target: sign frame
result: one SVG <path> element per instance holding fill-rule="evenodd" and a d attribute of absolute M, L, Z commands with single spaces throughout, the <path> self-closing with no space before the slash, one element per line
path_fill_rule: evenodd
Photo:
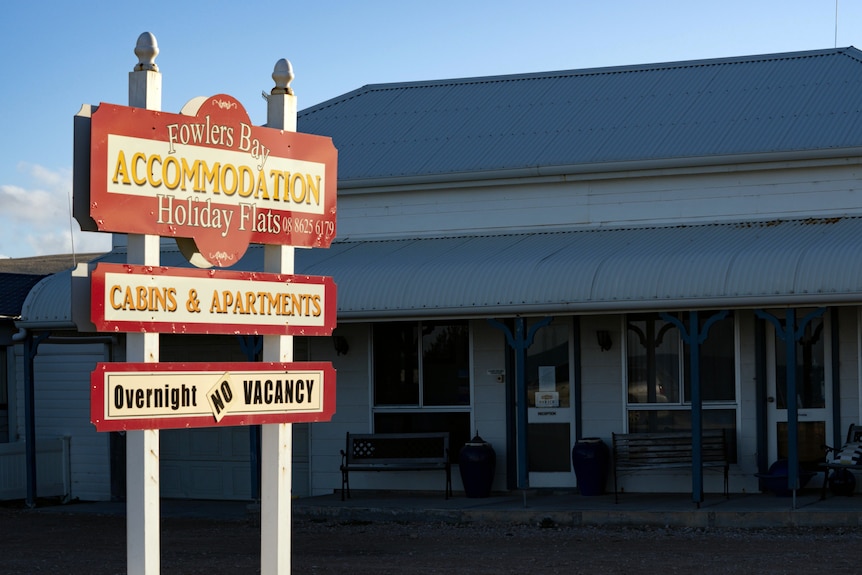
<path fill-rule="evenodd" d="M 330 421 L 335 412 L 336 402 L 336 372 L 330 362 L 182 362 L 142 363 L 99 362 L 91 374 L 90 389 L 91 422 L 98 432 L 158 429 L 177 429 L 317 422 Z M 110 418 L 106 415 L 108 396 L 108 378 L 113 375 L 136 374 L 144 378 L 163 379 L 167 375 L 211 376 L 214 384 L 227 373 L 247 374 L 252 373 L 272 374 L 276 372 L 287 374 L 299 372 L 320 372 L 323 387 L 320 393 L 320 408 L 312 411 L 294 411 L 259 413 L 226 413 L 217 421 L 212 413 L 197 415 L 185 415 L 135 416 Z M 201 390 L 200 396 L 204 401 L 207 390 Z"/>

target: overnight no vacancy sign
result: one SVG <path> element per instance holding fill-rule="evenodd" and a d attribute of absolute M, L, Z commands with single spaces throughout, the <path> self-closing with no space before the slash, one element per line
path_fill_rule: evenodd
<path fill-rule="evenodd" d="M 285 363 L 233 362 L 229 363 L 99 363 L 91 375 L 91 420 L 98 431 L 112 431 L 212 427 L 217 425 L 230 426 L 329 421 L 335 410 L 335 370 L 328 362 L 297 362 Z"/>

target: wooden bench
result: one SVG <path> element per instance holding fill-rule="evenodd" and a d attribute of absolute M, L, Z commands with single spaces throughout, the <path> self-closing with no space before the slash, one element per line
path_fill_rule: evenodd
<path fill-rule="evenodd" d="M 618 477 L 623 474 L 646 470 L 678 468 L 692 468 L 692 434 L 688 432 L 663 432 L 657 433 L 612 434 L 613 448 L 614 482 L 615 501 L 618 501 Z M 724 495 L 729 498 L 729 460 L 725 433 L 723 429 L 702 431 L 702 464 L 704 468 L 722 468 L 724 475 Z"/>
<path fill-rule="evenodd" d="M 445 496 L 447 500 L 452 493 L 451 466 L 449 456 L 449 433 L 352 434 L 348 432 L 346 438 L 346 449 L 340 451 L 342 458 L 340 469 L 342 474 L 342 501 L 350 496 L 349 471 L 408 471 L 441 470 L 445 471 Z"/>
<path fill-rule="evenodd" d="M 833 448 L 829 446 L 824 446 L 826 453 L 826 458 L 822 466 L 825 472 L 825 475 L 821 490 L 821 500 L 826 498 L 827 487 L 831 485 L 833 480 L 833 471 L 842 469 L 851 472 L 862 472 L 862 462 L 854 463 L 841 462 L 834 459 L 841 452 L 841 448 Z M 862 442 L 862 426 L 851 424 L 848 430 L 845 445 Z"/>

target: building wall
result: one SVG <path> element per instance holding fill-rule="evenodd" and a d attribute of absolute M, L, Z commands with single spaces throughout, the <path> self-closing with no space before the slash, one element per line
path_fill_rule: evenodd
<path fill-rule="evenodd" d="M 370 324 L 340 324 L 336 333 L 346 338 L 350 346 L 347 355 L 337 356 L 333 350 L 331 338 L 313 338 L 309 340 L 311 357 L 317 361 L 332 361 L 336 369 L 337 392 L 336 397 L 336 412 L 331 422 L 312 424 L 310 428 L 312 460 L 311 467 L 312 495 L 320 495 L 334 492 L 341 488 L 340 451 L 345 448 L 345 433 L 366 433 L 373 432 L 371 372 Z M 497 371 L 504 371 L 504 341 L 502 333 L 489 326 L 485 320 L 475 320 L 471 322 L 472 372 L 472 433 L 477 432 L 494 447 L 497 457 L 497 464 L 493 490 L 506 490 L 506 451 L 505 378 L 513 375 L 504 373 L 504 381 L 497 381 Z M 351 489 L 385 490 L 392 489 L 443 490 L 439 474 L 428 472 L 401 472 L 397 473 L 351 473 Z M 463 489 L 456 465 L 453 469 L 453 489 Z"/>
<path fill-rule="evenodd" d="M 370 330 L 367 324 L 338 325 L 337 334 L 348 342 L 349 348 L 347 355 L 338 356 L 334 350 L 331 338 L 309 338 L 309 356 L 316 361 L 332 361 L 336 371 L 336 411 L 330 422 L 310 424 L 311 458 L 311 480 L 312 496 L 332 493 L 341 488 L 341 476 L 339 468 L 341 461 L 340 450 L 345 449 L 346 432 L 365 433 L 372 431 L 370 383 Z M 351 486 L 361 490 L 361 478 L 358 473 L 355 478 L 351 478 Z"/>
<path fill-rule="evenodd" d="M 472 398 L 473 412 L 471 434 L 478 434 L 494 448 L 496 459 L 495 478 L 491 489 L 502 491 L 507 487 L 506 469 L 508 465 L 506 447 L 507 420 L 506 415 L 506 385 L 514 382 L 514 374 L 505 372 L 505 335 L 482 319 L 470 322 L 471 331 L 472 363 Z M 462 488 L 460 478 L 452 476 L 454 489 Z M 497 376 L 502 371 L 502 377 Z"/>
<path fill-rule="evenodd" d="M 580 414 L 582 418 L 580 424 L 581 438 L 599 437 L 610 447 L 613 433 L 624 430 L 625 414 L 623 368 L 625 364 L 625 349 L 622 342 L 623 332 L 623 317 L 619 315 L 600 315 L 595 316 L 583 316 L 580 320 L 580 353 L 582 386 Z M 596 331 L 608 331 L 613 342 L 610 350 L 603 351 L 598 347 Z"/>
<path fill-rule="evenodd" d="M 862 392 L 859 387 L 862 383 L 862 367 L 859 362 L 862 354 L 862 332 L 860 332 L 860 315 L 862 307 L 853 306 L 837 308 L 839 325 L 840 383 L 840 421 L 834 423 L 842 443 L 845 439 L 850 425 L 862 423 Z M 830 441 L 830 445 L 838 442 Z"/>
<path fill-rule="evenodd" d="M 106 346 L 102 344 L 64 345 L 42 343 L 34 362 L 36 439 L 50 439 L 66 436 L 71 437 L 70 449 L 71 471 L 71 498 L 85 500 L 110 500 L 110 459 L 108 433 L 98 433 L 90 421 L 90 375 L 99 361 L 104 361 L 107 356 Z M 24 438 L 23 399 L 22 412 L 19 418 L 19 437 Z M 19 397 L 23 398 L 23 369 L 20 381 Z"/>
<path fill-rule="evenodd" d="M 757 390 L 755 316 L 752 310 L 739 310 L 735 312 L 737 335 L 737 396 L 739 400 L 739 409 L 737 419 L 737 463 L 731 469 L 730 488 L 734 491 L 757 491 L 758 483 L 754 475 L 758 470 L 758 458 L 757 413 L 758 403 Z"/>

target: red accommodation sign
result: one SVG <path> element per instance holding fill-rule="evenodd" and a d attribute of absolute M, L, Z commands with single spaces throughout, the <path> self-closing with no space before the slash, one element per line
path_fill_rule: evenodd
<path fill-rule="evenodd" d="M 331 277 L 280 274 L 99 263 L 91 273 L 90 304 L 90 317 L 99 332 L 143 332 L 168 333 L 331 336 L 336 324 L 336 287 Z"/>
<path fill-rule="evenodd" d="M 90 150 L 89 221 L 81 222 L 82 228 L 110 232 L 158 235 L 191 240 L 204 262 L 194 262 L 201 267 L 232 265 L 241 258 L 250 243 L 314 247 L 328 247 L 336 235 L 337 152 L 330 138 L 251 125 L 247 112 L 237 100 L 227 94 L 192 100 L 181 115 L 101 103 L 90 119 Z"/>
<path fill-rule="evenodd" d="M 91 421 L 98 431 L 113 431 L 273 424 L 330 421 L 335 411 L 335 371 L 329 362 L 270 363 L 242 363 L 99 363 L 91 375 Z"/>

